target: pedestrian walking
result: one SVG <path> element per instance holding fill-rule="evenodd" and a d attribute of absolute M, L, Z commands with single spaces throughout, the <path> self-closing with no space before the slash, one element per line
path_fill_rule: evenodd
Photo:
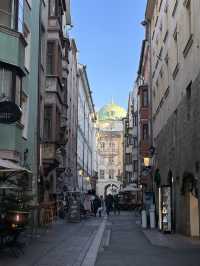
<path fill-rule="evenodd" d="M 98 208 L 97 212 L 100 218 L 102 215 L 102 214 L 104 207 L 104 203 L 103 196 L 101 195 L 99 200 L 100 200 L 99 204 L 99 208 Z"/>
<path fill-rule="evenodd" d="M 85 197 L 83 204 L 85 212 L 86 212 L 86 215 L 90 213 L 91 213 L 91 196 L 88 194 L 86 194 Z"/>
<path fill-rule="evenodd" d="M 107 216 L 109 216 L 110 212 L 112 209 L 113 200 L 112 195 L 110 195 L 110 194 L 106 196 L 105 200 L 106 210 Z"/>
<path fill-rule="evenodd" d="M 118 194 L 116 195 L 114 195 L 113 202 L 113 207 L 114 213 L 116 216 L 116 212 L 119 216 L 120 215 L 120 211 L 119 200 Z"/>
<path fill-rule="evenodd" d="M 97 197 L 99 196 L 95 196 L 94 200 L 93 201 L 93 207 L 95 218 L 97 214 L 97 212 L 98 210 L 101 205 L 101 202 L 99 198 Z"/>

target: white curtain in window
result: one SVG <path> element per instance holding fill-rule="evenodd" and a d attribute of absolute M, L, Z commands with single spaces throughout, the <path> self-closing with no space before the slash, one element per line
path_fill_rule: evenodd
<path fill-rule="evenodd" d="M 22 135 L 23 135 L 24 138 L 27 138 L 28 134 L 28 123 L 29 107 L 29 101 L 28 97 L 24 95 L 22 101 L 22 107 L 21 105 L 22 113 L 21 122 L 24 126 Z"/>
<path fill-rule="evenodd" d="M 24 15 L 24 0 L 18 0 L 18 31 L 22 33 L 23 33 L 23 29 Z"/>
<path fill-rule="evenodd" d="M 2 25 L 6 26 L 10 28 L 12 26 L 13 16 L 14 13 L 12 13 L 12 6 L 14 1 L 12 0 L 7 0 L 5 1 L 0 1 L 0 25 Z"/>
<path fill-rule="evenodd" d="M 55 16 L 56 14 L 56 7 L 55 9 L 56 1 L 54 0 L 50 0 L 49 3 L 50 5 L 49 10 L 50 16 Z"/>
<path fill-rule="evenodd" d="M 15 97 L 15 103 L 20 106 L 21 102 L 21 93 L 22 81 L 20 77 L 18 76 L 16 76 L 16 82 Z"/>
<path fill-rule="evenodd" d="M 12 96 L 12 72 L 9 70 L 3 69 L 5 68 L 0 68 L 0 99 L 5 98 L 9 100 L 11 100 Z"/>

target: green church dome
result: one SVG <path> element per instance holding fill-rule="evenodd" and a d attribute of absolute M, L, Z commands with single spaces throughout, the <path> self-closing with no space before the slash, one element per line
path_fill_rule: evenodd
<path fill-rule="evenodd" d="M 114 120 L 120 120 L 125 117 L 126 117 L 127 113 L 126 113 L 125 109 L 114 103 L 110 103 L 101 108 L 99 112 L 98 113 L 98 119 L 99 121 Z"/>

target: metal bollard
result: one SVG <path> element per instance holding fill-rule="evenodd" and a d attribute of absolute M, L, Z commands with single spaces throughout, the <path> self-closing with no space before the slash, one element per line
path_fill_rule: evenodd
<path fill-rule="evenodd" d="M 147 227 L 147 215 L 146 210 L 142 210 L 141 214 L 142 216 L 142 228 L 146 229 Z"/>
<path fill-rule="evenodd" d="M 151 229 L 155 229 L 155 209 L 151 209 L 149 210 L 150 214 L 150 227 Z"/>

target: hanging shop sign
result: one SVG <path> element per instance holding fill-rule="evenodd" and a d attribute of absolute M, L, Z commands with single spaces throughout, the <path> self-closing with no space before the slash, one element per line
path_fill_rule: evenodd
<path fill-rule="evenodd" d="M 1 101 L 0 104 L 0 123 L 9 124 L 19 121 L 21 118 L 22 112 L 20 107 L 13 102 L 11 101 Z"/>
<path fill-rule="evenodd" d="M 73 223 L 76 222 L 80 222 L 80 198 L 79 193 L 72 193 L 72 194 L 69 198 L 69 204 L 68 217 L 68 221 Z"/>
<path fill-rule="evenodd" d="M 172 210 L 171 193 L 171 187 L 169 186 L 162 186 L 161 189 L 161 216 L 162 228 L 163 232 L 171 232 L 172 230 Z"/>

